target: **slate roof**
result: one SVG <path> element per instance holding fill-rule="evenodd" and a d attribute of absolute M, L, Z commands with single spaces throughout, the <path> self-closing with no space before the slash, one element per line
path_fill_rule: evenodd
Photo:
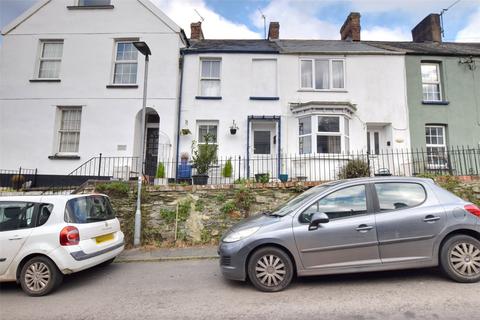
<path fill-rule="evenodd" d="M 449 42 L 438 43 L 430 42 L 417 43 L 415 42 L 397 42 L 375 41 L 366 41 L 369 45 L 388 50 L 405 52 L 405 54 L 422 55 L 456 56 L 480 56 L 480 43 L 471 43 Z"/>
<path fill-rule="evenodd" d="M 208 39 L 206 40 L 190 40 L 191 46 L 182 50 L 185 54 L 206 53 L 267 53 L 274 54 L 278 53 L 285 54 L 312 54 L 316 53 L 339 54 L 345 53 L 356 54 L 401 54 L 424 55 L 451 56 L 480 56 L 480 43 L 460 43 L 446 42 L 442 43 L 426 42 L 422 43 L 408 42 L 368 41 L 318 40 L 262 40 L 264 39 L 253 40 L 248 39 L 236 40 L 224 39 L 220 40 Z"/>
<path fill-rule="evenodd" d="M 228 39 L 222 40 L 207 39 L 202 41 L 194 40 L 190 40 L 190 47 L 183 50 L 186 54 L 193 53 L 203 53 L 207 52 L 224 53 L 278 53 L 279 49 L 274 42 L 267 40 L 260 39 L 260 40 L 245 39 L 239 40 L 232 40 Z"/>

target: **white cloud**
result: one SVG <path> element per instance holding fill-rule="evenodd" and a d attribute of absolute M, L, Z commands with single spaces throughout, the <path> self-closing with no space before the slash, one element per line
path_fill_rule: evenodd
<path fill-rule="evenodd" d="M 266 7 L 262 8 L 262 12 L 266 15 L 267 21 L 276 21 L 280 22 L 280 38 L 287 39 L 309 39 L 313 38 L 318 39 L 340 39 L 339 26 L 329 22 L 320 19 L 316 17 L 317 10 L 321 7 L 322 3 L 314 2 L 307 2 L 283 0 L 272 0 Z M 250 17 L 253 24 L 259 28 L 263 28 L 263 21 L 258 12 L 253 12 Z"/>
<path fill-rule="evenodd" d="M 200 13 L 205 20 L 202 24 L 202 28 L 205 38 L 210 39 L 230 39 L 261 38 L 260 34 L 251 30 L 245 25 L 232 22 L 215 12 L 213 9 L 209 8 L 203 0 L 184 0 L 180 1 L 176 0 L 152 0 L 159 8 L 185 31 L 188 37 L 190 34 L 190 23 L 200 21 L 200 18 L 195 11 L 195 9 Z"/>
<path fill-rule="evenodd" d="M 467 26 L 458 32 L 456 37 L 456 41 L 461 42 L 480 42 L 480 7 L 476 12 L 469 17 L 468 21 Z"/>
<path fill-rule="evenodd" d="M 386 41 L 411 41 L 411 35 L 408 31 L 398 27 L 394 28 L 388 28 L 379 26 L 375 26 L 370 29 L 361 29 L 361 40 Z"/>

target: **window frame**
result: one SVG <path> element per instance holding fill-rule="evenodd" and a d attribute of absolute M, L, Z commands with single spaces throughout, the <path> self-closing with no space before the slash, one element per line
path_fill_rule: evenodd
<path fill-rule="evenodd" d="M 366 212 L 362 214 L 358 214 L 356 215 L 337 218 L 330 219 L 329 217 L 330 222 L 339 221 L 352 218 L 356 218 L 362 216 L 367 216 L 375 213 L 373 209 L 372 201 L 372 197 L 370 189 L 370 183 L 361 183 L 357 184 L 344 186 L 335 189 L 314 199 L 314 200 L 306 205 L 301 207 L 297 212 L 298 217 L 297 218 L 299 224 L 303 225 L 310 224 L 307 222 L 302 222 L 301 219 L 303 213 L 313 205 L 318 202 L 332 194 L 339 191 L 350 188 L 355 187 L 362 186 L 363 184 L 365 190 L 366 206 Z"/>
<path fill-rule="evenodd" d="M 441 67 L 441 63 L 439 62 L 429 62 L 425 61 L 420 63 L 420 71 L 422 90 L 422 101 L 427 102 L 440 102 L 444 101 L 443 98 L 442 78 Z M 439 99 L 437 100 L 429 100 L 424 98 L 424 91 L 423 86 L 424 84 L 431 85 L 438 85 L 439 91 Z M 424 66 L 435 66 L 436 68 L 437 77 L 438 81 L 426 81 L 426 83 L 423 79 L 422 72 L 422 67 Z"/>
<path fill-rule="evenodd" d="M 374 196 L 374 201 L 375 215 L 379 214 L 395 212 L 416 208 L 424 204 L 428 199 L 429 194 L 428 194 L 427 190 L 423 184 L 418 182 L 408 181 L 409 182 L 403 181 L 385 181 L 381 182 L 372 182 L 371 185 L 372 192 Z M 414 206 L 409 207 L 405 207 L 397 209 L 393 209 L 382 211 L 381 210 L 380 205 L 380 201 L 377 190 L 375 186 L 378 184 L 415 184 L 421 186 L 423 190 L 425 195 L 424 200 L 420 203 Z"/>
<path fill-rule="evenodd" d="M 65 156 L 75 156 L 79 154 L 80 148 L 80 144 L 82 119 L 83 107 L 81 106 L 57 106 L 57 121 L 55 131 L 56 142 L 55 145 L 55 154 Z M 61 144 L 61 137 L 62 133 L 67 132 L 77 132 L 77 131 L 62 130 L 62 126 L 63 112 L 68 110 L 69 111 L 73 110 L 80 111 L 80 117 L 79 122 L 80 122 L 78 131 L 78 147 L 76 152 L 65 152 L 60 150 Z"/>
<path fill-rule="evenodd" d="M 94 5 L 96 4 L 91 5 L 93 4 L 88 5 L 82 4 L 83 3 L 81 2 L 85 0 L 78 0 L 77 1 L 76 5 L 79 7 L 100 7 L 111 6 L 112 4 L 112 0 L 108 0 L 109 3 L 107 4 L 100 4 Z"/>
<path fill-rule="evenodd" d="M 427 136 L 425 132 L 425 140 L 427 161 L 427 165 L 428 169 L 444 169 L 448 168 L 448 156 L 447 159 L 447 163 L 445 164 L 439 164 L 431 163 L 429 157 L 428 148 L 443 148 L 444 150 L 445 155 L 447 155 L 448 148 L 447 146 L 447 142 L 446 131 L 447 127 L 446 125 L 436 124 L 426 124 L 424 129 L 431 128 L 437 128 L 435 129 L 441 128 L 442 130 L 443 144 L 438 144 L 440 143 L 434 144 L 430 143 L 430 144 L 426 143 L 426 140 Z"/>
<path fill-rule="evenodd" d="M 350 118 L 344 114 L 313 113 L 315 114 L 311 114 L 303 115 L 297 118 L 297 136 L 298 146 L 297 150 L 300 155 L 332 155 L 347 154 L 349 153 L 350 135 Z M 317 150 L 317 140 L 318 136 L 340 136 L 340 153 L 319 153 Z M 338 118 L 339 124 L 339 132 L 332 132 L 318 131 L 318 122 L 320 117 L 333 117 Z M 300 135 L 299 130 L 299 120 L 310 116 L 311 124 L 311 133 L 309 134 Z M 300 153 L 300 138 L 311 136 L 311 153 Z"/>
<path fill-rule="evenodd" d="M 139 40 L 139 38 L 121 38 L 117 39 L 114 39 L 114 44 L 112 62 L 111 72 L 110 85 L 119 87 L 124 86 L 128 87 L 130 86 L 134 86 L 138 85 L 138 77 L 139 67 L 138 52 L 137 55 L 137 59 L 135 60 L 125 60 L 117 61 L 118 45 L 118 44 L 123 43 L 132 43 Z M 134 83 L 116 83 L 115 80 L 115 71 L 117 63 L 122 64 L 130 64 L 135 63 L 137 67 L 136 74 L 136 78 Z"/>
<path fill-rule="evenodd" d="M 197 144 L 199 145 L 203 145 L 206 143 L 204 142 L 200 142 L 200 127 L 202 126 L 206 126 L 211 127 L 216 126 L 216 141 L 214 142 L 210 142 L 210 144 L 213 144 L 218 146 L 218 142 L 219 124 L 220 122 L 216 120 L 198 120 L 196 124 L 196 130 Z M 208 129 L 207 129 L 209 134 L 210 130 Z"/>
<path fill-rule="evenodd" d="M 40 42 L 36 61 L 35 74 L 34 79 L 47 81 L 50 80 L 60 80 L 61 68 L 62 65 L 64 41 L 63 39 L 40 39 Z M 58 77 L 53 78 L 47 77 L 40 77 L 41 64 L 45 61 L 59 62 Z M 43 55 L 45 44 L 62 44 L 62 53 L 60 57 L 54 58 L 44 58 Z"/>
<path fill-rule="evenodd" d="M 200 57 L 199 60 L 200 64 L 199 62 L 198 92 L 198 96 L 200 97 L 204 97 L 217 98 L 222 96 L 222 80 L 221 82 L 222 74 L 222 58 L 220 57 Z M 202 73 L 203 69 L 203 62 L 207 62 L 205 61 L 212 61 L 219 62 L 219 76 L 217 77 L 203 77 Z M 215 96 L 202 94 L 202 81 L 218 81 L 219 90 L 218 91 L 219 94 Z"/>
<path fill-rule="evenodd" d="M 300 91 L 320 91 L 318 92 L 327 91 L 346 91 L 346 58 L 326 58 L 320 57 L 306 58 L 299 58 L 299 84 Z M 329 71 L 329 88 L 319 89 L 315 88 L 316 78 L 316 71 L 315 62 L 318 61 L 329 61 L 328 73 Z M 333 61 L 338 61 L 342 62 L 343 68 L 343 87 L 339 88 L 333 87 Z M 312 66 L 312 80 L 311 87 L 303 87 L 302 82 L 302 61 L 310 61 Z"/>

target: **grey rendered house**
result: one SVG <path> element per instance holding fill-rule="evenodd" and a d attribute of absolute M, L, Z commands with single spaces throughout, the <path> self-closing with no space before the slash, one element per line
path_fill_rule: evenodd
<path fill-rule="evenodd" d="M 405 59 L 408 107 L 409 109 L 409 127 L 412 149 L 424 149 L 428 156 L 428 162 L 432 167 L 446 165 L 445 150 L 452 149 L 474 148 L 478 150 L 480 142 L 480 43 L 462 43 L 442 42 L 439 20 L 438 14 L 430 14 L 412 30 L 413 42 L 374 42 L 370 44 L 386 49 L 405 52 Z"/>

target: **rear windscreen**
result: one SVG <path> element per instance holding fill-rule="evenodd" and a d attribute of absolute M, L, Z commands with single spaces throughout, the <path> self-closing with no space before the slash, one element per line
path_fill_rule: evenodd
<path fill-rule="evenodd" d="M 115 218 L 115 214 L 107 197 L 98 195 L 99 196 L 88 196 L 77 198 L 72 199 L 68 201 L 66 205 L 65 216 L 65 221 L 71 223 L 89 223 L 102 221 L 109 220 Z"/>

